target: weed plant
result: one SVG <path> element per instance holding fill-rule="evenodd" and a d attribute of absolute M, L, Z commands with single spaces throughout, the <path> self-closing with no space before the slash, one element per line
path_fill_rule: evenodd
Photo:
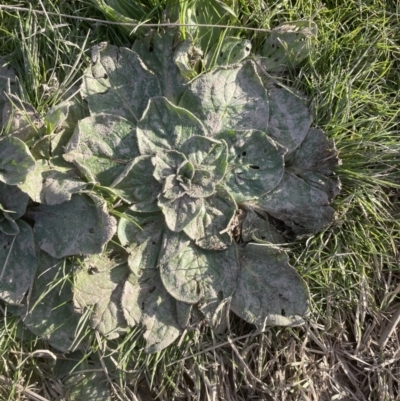
<path fill-rule="evenodd" d="M 396 325 L 399 318 L 400 273 L 399 269 L 400 191 L 400 5 L 394 0 L 347 1 L 327 0 L 324 4 L 308 0 L 293 1 L 232 0 L 220 23 L 241 26 L 240 30 L 231 29 L 227 33 L 252 40 L 254 52 L 260 47 L 266 35 L 265 31 L 246 28 L 270 29 L 285 21 L 312 20 L 319 26 L 316 47 L 299 67 L 291 70 L 286 83 L 306 93 L 311 102 L 315 124 L 335 140 L 343 164 L 336 170 L 342 182 L 342 191 L 333 204 L 337 214 L 335 222 L 323 232 L 287 246 L 291 261 L 308 283 L 311 295 L 311 313 L 304 326 L 297 328 L 270 328 L 261 333 L 232 314 L 227 333 L 217 333 L 204 326 L 184 333 L 178 342 L 153 356 L 144 353 L 139 330 L 129 332 L 122 343 L 107 342 L 83 328 L 82 337 L 92 345 L 85 349 L 84 357 L 92 374 L 105 370 L 114 399 L 125 400 L 241 400 L 367 400 L 388 401 L 400 398 L 400 339 Z M 0 52 L 16 70 L 23 97 L 43 113 L 78 82 L 83 69 L 89 62 L 89 48 L 98 42 L 106 41 L 118 46 L 131 44 L 136 33 L 118 25 L 84 19 L 104 20 L 111 15 L 104 15 L 96 6 L 97 2 L 79 1 L 60 2 L 45 0 L 16 2 L 2 0 L 0 7 Z M 70 360 L 72 368 L 80 361 L 73 356 L 56 353 L 42 341 L 27 335 L 4 305 L 0 305 L 0 400 L 62 400 L 68 388 L 68 379 L 62 379 L 53 368 L 54 358 Z M 163 19 L 162 10 L 171 3 L 141 0 L 141 14 L 129 16 L 138 20 L 157 23 Z M 187 23 L 187 10 L 213 13 L 202 0 L 182 1 L 179 23 Z M 227 32 L 221 29 L 218 35 L 207 37 L 210 44 L 222 39 Z"/>

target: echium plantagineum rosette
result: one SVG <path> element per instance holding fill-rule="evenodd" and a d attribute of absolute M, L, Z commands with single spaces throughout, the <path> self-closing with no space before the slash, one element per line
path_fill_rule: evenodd
<path fill-rule="evenodd" d="M 320 129 L 311 127 L 310 113 L 299 94 L 260 78 L 263 66 L 248 57 L 250 42 L 231 39 L 222 50 L 230 56 L 216 61 L 216 67 L 190 81 L 194 53 L 190 43 L 176 41 L 175 30 L 164 34 L 153 33 L 129 49 L 103 44 L 96 47 L 92 63 L 84 75 L 80 93 L 85 103 L 67 100 L 50 110 L 44 120 L 48 148 L 35 144 L 33 157 L 24 147 L 28 177 L 8 182 L 0 177 L 6 188 L 20 191 L 23 198 L 32 198 L 27 214 L 34 227 L 18 219 L 26 210 L 18 212 L 13 220 L 4 210 L 0 228 L 7 239 L 27 226 L 38 271 L 55 275 L 61 268 L 74 270 L 73 296 L 75 311 L 91 310 L 91 325 L 109 338 L 116 338 L 129 326 L 142 325 L 149 353 L 161 350 L 173 342 L 190 322 L 194 312 L 214 325 L 227 307 L 245 320 L 258 326 L 300 324 L 307 311 L 308 295 L 306 284 L 288 261 L 288 255 L 278 246 L 295 237 L 319 232 L 335 217 L 330 202 L 338 190 L 338 182 L 331 170 L 338 163 L 337 152 Z M 47 305 L 44 301 L 26 314 L 25 322 L 32 330 L 48 337 L 57 348 L 68 349 L 74 337 L 46 331 L 45 323 L 38 320 L 38 309 L 51 320 L 52 303 L 63 301 L 63 294 L 56 294 Z M 38 294 L 45 284 L 42 274 L 35 282 L 33 293 Z M 30 284 L 31 278 L 13 301 L 19 303 Z M 114 201 L 113 217 L 102 196 Z M 63 305 L 72 320 L 77 321 L 71 305 Z M 12 147 L 13 134 L 0 139 Z M 2 283 L 0 296 L 9 302 Z M 66 258 L 74 255 L 88 255 L 79 259 Z M 7 202 L 0 199 L 3 209 L 8 210 Z M 19 139 L 18 146 L 27 146 Z M 35 252 L 34 242 L 41 249 Z"/>

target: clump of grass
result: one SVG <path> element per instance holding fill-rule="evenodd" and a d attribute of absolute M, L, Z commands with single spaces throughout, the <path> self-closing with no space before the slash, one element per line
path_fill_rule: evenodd
<path fill-rule="evenodd" d="M 291 261 L 307 281 L 312 295 L 310 315 L 305 326 L 298 328 L 272 328 L 259 332 L 234 316 L 230 316 L 228 332 L 219 334 L 204 326 L 185 333 L 178 343 L 155 355 L 145 355 L 139 330 L 129 332 L 122 343 L 106 342 L 94 334 L 85 354 L 88 359 L 100 356 L 116 398 L 130 399 L 132 393 L 144 399 L 175 400 L 247 400 L 256 399 L 279 400 L 393 400 L 399 397 L 400 363 L 398 332 L 391 330 L 399 310 L 398 295 L 400 290 L 399 255 L 400 231 L 400 147 L 399 136 L 400 92 L 400 29 L 398 4 L 381 0 L 359 3 L 327 0 L 324 6 L 305 0 L 294 2 L 267 2 L 259 0 L 241 0 L 236 11 L 243 30 L 237 34 L 251 38 L 255 49 L 261 46 L 265 33 L 245 31 L 246 26 L 270 29 L 287 20 L 312 19 L 319 26 L 318 43 L 306 61 L 286 78 L 292 86 L 306 93 L 312 101 L 314 120 L 336 143 L 343 164 L 336 170 L 342 182 L 342 191 L 333 204 L 338 213 L 335 223 L 322 233 L 296 242 L 289 247 Z M 51 15 L 0 10 L 2 21 L 0 40 L 18 74 L 25 98 L 43 112 L 60 98 L 63 92 L 79 82 L 79 74 L 88 61 L 87 49 L 99 41 L 109 41 L 117 45 L 129 44 L 133 38 L 113 25 L 102 25 Z M 0 309 L 0 397 L 12 400 L 32 397 L 25 390 L 53 399 L 62 394 L 62 384 L 49 366 L 46 352 L 38 357 L 31 353 L 36 349 L 47 349 L 44 343 L 18 336 L 18 319 L 10 317 Z M 79 1 L 67 2 L 31 1 L 33 9 L 76 15 L 104 19 L 103 15 L 89 3 Z M 42 91 L 55 75 L 59 83 L 59 87 L 49 94 Z M 186 7 L 196 7 L 196 1 L 186 2 Z"/>

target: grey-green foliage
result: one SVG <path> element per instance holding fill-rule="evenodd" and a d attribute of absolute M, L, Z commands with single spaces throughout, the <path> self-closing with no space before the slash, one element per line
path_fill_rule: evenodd
<path fill-rule="evenodd" d="M 58 328 L 51 311 L 58 306 L 77 327 L 75 312 L 88 312 L 91 327 L 111 339 L 117 338 L 131 326 L 142 325 L 147 352 L 157 352 L 172 343 L 191 322 L 191 313 L 195 310 L 211 324 L 217 323 L 223 305 L 254 325 L 299 325 L 307 312 L 308 292 L 306 284 L 288 261 L 287 255 L 279 246 L 296 236 L 313 234 L 327 227 L 335 217 L 330 201 L 338 193 L 339 185 L 331 170 L 339 163 L 335 147 L 320 129 L 312 128 L 311 115 L 301 94 L 259 79 L 259 66 L 249 57 L 250 43 L 233 38 L 210 52 L 205 65 L 217 65 L 198 77 L 192 63 L 202 54 L 188 41 L 181 42 L 174 29 L 162 33 L 152 32 L 129 49 L 102 44 L 84 75 L 80 92 L 89 109 L 84 108 L 80 96 L 61 102 L 50 110 L 42 121 L 47 133 L 38 140 L 46 144 L 33 156 L 22 140 L 5 127 L 0 142 L 0 180 L 6 194 L 15 193 L 16 203 L 11 195 L 1 195 L 0 228 L 4 246 L 0 250 L 0 259 L 7 282 L 0 283 L 0 297 L 8 302 L 21 303 L 37 271 L 46 272 L 37 277 L 32 291 L 48 293 L 27 310 L 25 322 L 35 333 L 47 337 L 52 344 L 63 351 L 73 347 L 73 334 L 62 336 L 48 331 L 48 326 Z M 68 284 L 57 295 L 46 287 L 46 277 L 56 277 L 62 266 L 73 278 L 73 295 Z M 31 249 L 30 270 L 22 271 L 22 246 Z M 110 215 L 111 201 L 118 206 L 113 212 L 120 220 Z M 38 138 L 33 125 L 27 138 Z M 38 320 L 38 313 L 46 315 L 47 322 Z M 22 219 L 27 216 L 33 228 Z M 65 263 L 65 257 L 77 256 Z M 15 284 L 17 276 L 25 278 Z"/>

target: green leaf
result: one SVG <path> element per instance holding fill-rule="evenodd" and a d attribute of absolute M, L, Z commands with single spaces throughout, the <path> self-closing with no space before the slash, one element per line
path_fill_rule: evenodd
<path fill-rule="evenodd" d="M 171 344 L 179 335 L 181 330 L 177 319 L 176 302 L 168 293 L 165 289 L 160 279 L 158 269 L 147 269 L 141 278 L 131 274 L 125 284 L 121 302 L 125 318 L 130 326 L 134 326 L 140 323 L 146 328 L 143 336 L 146 341 L 146 346 L 145 351 L 149 353 L 154 353 L 162 350 Z"/>
<path fill-rule="evenodd" d="M 256 242 L 266 242 L 274 244 L 283 244 L 287 242 L 285 238 L 278 230 L 276 226 L 277 222 L 263 210 L 254 210 L 250 207 L 246 207 L 244 221 L 243 219 L 241 230 L 241 240 L 244 242 L 258 241 Z"/>
<path fill-rule="evenodd" d="M 155 179 L 164 184 L 167 177 L 177 174 L 180 167 L 186 166 L 187 160 L 183 153 L 176 151 L 172 150 L 170 151 L 166 151 L 157 155 L 153 157 L 152 161 L 154 166 L 154 171 L 153 175 Z M 190 179 L 193 177 L 187 177 Z"/>
<path fill-rule="evenodd" d="M 142 271 L 146 269 L 155 269 L 157 266 L 163 233 L 166 229 L 164 216 L 160 213 L 154 213 L 144 214 L 125 211 L 128 216 L 132 216 L 136 224 L 127 219 L 121 219 L 118 225 L 118 237 L 122 245 L 127 248 L 129 254 L 128 263 L 131 270 L 135 275 L 140 276 Z"/>
<path fill-rule="evenodd" d="M 120 334 L 125 332 L 126 323 L 120 305 L 120 301 L 125 280 L 129 273 L 126 258 L 111 249 L 99 255 L 90 256 L 83 261 L 83 267 L 74 275 L 74 303 L 76 308 L 82 312 L 87 309 L 91 309 L 90 322 L 92 328 L 98 331 L 109 339 L 118 338 Z"/>
<path fill-rule="evenodd" d="M 40 203 L 41 201 L 41 193 L 43 186 L 43 180 L 42 173 L 50 169 L 51 167 L 48 160 L 40 159 L 35 161 L 35 168 L 30 171 L 27 176 L 26 181 L 18 186 L 22 191 L 26 194 L 35 202 Z"/>
<path fill-rule="evenodd" d="M 210 178 L 216 186 L 224 177 L 227 166 L 228 152 L 228 148 L 225 142 L 218 141 L 213 139 L 199 136 L 191 136 L 182 146 L 180 150 L 194 166 L 197 169 L 206 170 L 211 174 Z"/>
<path fill-rule="evenodd" d="M 322 230 L 332 222 L 334 218 L 334 211 L 331 206 L 326 193 L 307 184 L 304 180 L 289 172 L 285 172 L 282 181 L 274 190 L 254 201 L 254 205 L 258 206 L 272 216 L 280 220 L 297 235 L 317 233 Z"/>
<path fill-rule="evenodd" d="M 42 172 L 42 188 L 40 196 L 42 202 L 48 205 L 53 205 L 62 203 L 71 200 L 72 194 L 77 193 L 86 188 L 88 184 L 81 180 L 74 170 L 70 170 L 62 171 L 53 169 Z"/>
<path fill-rule="evenodd" d="M 291 152 L 300 146 L 309 131 L 312 121 L 312 117 L 307 107 L 302 99 L 295 93 L 283 88 L 274 88 L 269 91 L 270 117 L 267 133 L 280 144 L 285 147 Z"/>
<path fill-rule="evenodd" d="M 236 246 L 231 246 L 225 250 L 218 251 L 201 249 L 192 243 L 185 247 L 182 246 L 178 253 L 170 252 L 169 246 L 176 250 L 176 243 L 169 244 L 169 234 L 166 233 L 159 263 L 160 265 L 161 278 L 167 291 L 175 298 L 180 301 L 193 304 L 201 302 L 204 309 L 212 309 L 212 306 L 216 307 L 221 300 L 220 295 L 224 298 L 230 297 L 235 289 L 239 266 L 237 257 Z M 174 236 L 170 239 L 175 240 Z"/>
<path fill-rule="evenodd" d="M 38 260 L 38 267 L 30 301 L 30 307 L 28 313 L 23 319 L 25 325 L 36 335 L 48 341 L 50 345 L 62 352 L 67 352 L 72 350 L 79 344 L 74 344 L 76 337 L 76 332 L 79 322 L 79 316 L 74 310 L 72 303 L 72 289 L 69 279 L 69 275 L 71 267 L 67 261 L 54 258 L 44 252 L 40 252 Z"/>
<path fill-rule="evenodd" d="M 268 36 L 261 51 L 262 58 L 259 59 L 266 71 L 278 72 L 290 67 L 295 67 L 301 63 L 308 55 L 313 45 L 313 41 L 317 34 L 317 25 L 311 21 L 291 21 L 283 24 L 273 29 Z"/>
<path fill-rule="evenodd" d="M 41 249 L 42 249 L 54 257 L 59 258 L 66 256 L 79 254 L 88 255 L 102 252 L 103 247 L 112 237 L 116 230 L 116 219 L 108 214 L 105 202 L 93 195 L 80 195 L 74 194 L 70 201 L 57 205 L 46 205 L 42 204 L 32 210 L 31 215 L 35 223 L 35 234 L 36 240 Z"/>
<path fill-rule="evenodd" d="M 189 85 L 178 105 L 190 111 L 203 122 L 211 137 L 215 137 L 219 132 L 231 129 L 238 130 L 258 129 L 264 131 L 269 121 L 269 114 L 268 97 L 252 61 L 247 61 L 242 64 L 218 68 L 193 80 Z"/>
<path fill-rule="evenodd" d="M 305 139 L 299 148 L 294 151 L 287 161 L 287 170 L 302 178 L 310 185 L 327 193 L 329 200 L 333 199 L 340 191 L 340 182 L 338 178 L 333 176 L 333 171 L 335 167 L 339 165 L 338 152 L 332 139 L 328 140 L 325 133 L 320 129 L 311 128 Z"/>
<path fill-rule="evenodd" d="M 32 229 L 28 224 L 18 219 L 16 222 L 19 228 L 19 233 L 16 235 L 7 235 L 0 231 L 0 298 L 11 304 L 21 303 L 22 299 L 32 284 L 36 270 L 37 260 Z"/>
<path fill-rule="evenodd" d="M 228 141 L 229 147 L 229 172 L 225 179 L 225 184 L 236 202 L 242 202 L 257 198 L 276 187 L 282 179 L 284 171 L 284 156 L 286 150 L 264 133 L 260 131 L 247 131 L 238 133 L 234 131 L 229 131 L 219 135 Z"/>
<path fill-rule="evenodd" d="M 240 271 L 236 289 L 232 298 L 231 309 L 239 316 L 248 322 L 256 325 L 260 328 L 273 325 L 288 326 L 300 325 L 304 323 L 302 316 L 306 315 L 308 304 L 308 290 L 306 285 L 294 268 L 289 265 L 287 254 L 278 248 L 266 245 L 249 243 L 243 248 L 239 248 Z"/>
<path fill-rule="evenodd" d="M 137 54 L 129 49 L 123 47 L 119 48 L 104 43 L 104 47 L 98 51 L 100 51 L 98 58 L 85 73 L 81 90 L 82 97 L 88 101 L 90 113 L 93 115 L 105 113 L 123 117 L 131 121 L 136 122 L 140 119 L 145 109 L 150 98 L 161 95 L 161 91 L 159 81 L 155 74 L 148 69 Z"/>
<path fill-rule="evenodd" d="M 179 33 L 177 29 L 173 27 L 171 28 L 166 28 L 162 34 L 152 30 L 143 40 L 136 40 L 132 48 L 139 56 L 144 63 L 159 79 L 161 89 L 161 93 L 152 96 L 163 96 L 176 105 L 184 90 L 184 80 L 177 66 L 174 61 L 174 50 L 179 40 Z"/>
<path fill-rule="evenodd" d="M 194 135 L 206 136 L 206 132 L 202 123 L 190 112 L 174 105 L 166 99 L 161 97 L 151 99 L 142 118 L 138 123 L 137 128 L 137 134 L 139 150 L 142 155 L 149 154 L 160 153 L 166 150 L 179 150 L 180 146 L 187 140 Z"/>
<path fill-rule="evenodd" d="M 110 186 L 116 194 L 122 198 L 126 202 L 131 203 L 130 209 L 142 212 L 155 212 L 159 210 L 157 203 L 157 197 L 160 192 L 162 187 L 158 181 L 153 176 L 153 170 L 154 168 L 151 156 L 141 156 L 134 159 Z"/>
<path fill-rule="evenodd" d="M 203 198 L 193 198 L 185 194 L 175 199 L 168 199 L 162 193 L 158 198 L 158 205 L 164 214 L 166 223 L 169 229 L 175 232 L 178 232 L 182 230 L 200 213 L 203 206 Z"/>
<path fill-rule="evenodd" d="M 219 65 L 219 66 L 232 64 L 236 64 L 242 61 L 250 55 L 251 50 L 252 46 L 250 41 L 246 39 L 237 38 L 233 37 L 225 37 L 221 43 L 217 42 L 210 50 L 206 55 L 205 61 L 206 65 L 206 68 L 210 68 Z"/>
<path fill-rule="evenodd" d="M 31 171 L 35 168 L 35 162 L 27 146 L 19 139 L 11 137 L 0 138 L 0 182 L 3 182 L 9 185 L 16 185 L 21 184 L 25 181 L 28 174 Z"/>
<path fill-rule="evenodd" d="M 69 162 L 74 163 L 81 173 L 90 181 L 98 182 L 104 186 L 110 186 L 115 179 L 124 171 L 126 167 L 139 153 L 137 149 L 135 128 L 134 124 L 122 117 L 105 114 L 89 117 L 80 121 L 72 137 L 65 150 L 64 159 Z"/>
<path fill-rule="evenodd" d="M 210 250 L 219 250 L 227 248 L 232 242 L 231 236 L 225 231 L 228 227 L 237 209 L 236 204 L 228 191 L 224 188 L 219 186 L 215 195 L 205 199 L 201 210 L 198 216 L 194 219 L 184 228 L 184 232 L 202 248 Z"/>
<path fill-rule="evenodd" d="M 5 211 L 12 211 L 12 218 L 15 219 L 19 218 L 25 213 L 27 205 L 29 200 L 29 196 L 22 191 L 19 187 L 11 185 L 4 184 L 3 182 L 0 182 L 0 204 Z"/>
<path fill-rule="evenodd" d="M 11 217 L 10 217 L 9 213 L 3 211 L 2 214 L 0 211 L 0 229 L 4 234 L 14 236 L 18 234 L 20 232 L 19 227 L 15 220 Z"/>

